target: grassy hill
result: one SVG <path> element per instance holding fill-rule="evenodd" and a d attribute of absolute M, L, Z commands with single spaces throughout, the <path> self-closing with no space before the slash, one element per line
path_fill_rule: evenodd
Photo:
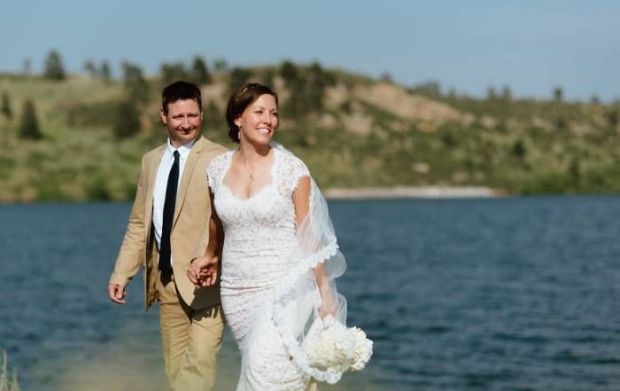
<path fill-rule="evenodd" d="M 281 97 L 281 126 L 276 138 L 300 156 L 308 165 L 322 187 L 414 186 L 431 185 L 460 186 L 486 186 L 517 194 L 558 193 L 620 193 L 619 104 L 564 102 L 560 96 L 547 100 L 517 99 L 505 94 L 482 99 L 440 93 L 437 89 L 409 88 L 340 70 L 324 70 L 318 64 L 302 65 L 284 63 L 276 66 L 221 70 L 203 85 L 206 136 L 229 147 L 234 147 L 227 139 L 223 111 L 231 86 L 249 80 L 257 80 L 273 86 Z M 164 82 L 158 77 L 146 78 L 138 111 L 139 130 L 130 137 L 120 137 L 113 129 L 131 120 L 118 115 L 120 104 L 135 92 L 127 81 L 105 81 L 83 76 L 74 76 L 58 81 L 12 75 L 0 75 L 0 94 L 7 94 L 13 116 L 0 115 L 0 201 L 101 200 L 127 200 L 133 197 L 141 154 L 165 141 L 165 129 L 158 119 L 159 95 Z M 23 102 L 28 99 L 34 102 L 43 139 L 33 140 L 19 136 L 20 118 Z"/>

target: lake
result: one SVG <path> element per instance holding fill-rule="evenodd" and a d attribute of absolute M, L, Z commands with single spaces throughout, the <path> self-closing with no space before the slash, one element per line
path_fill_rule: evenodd
<path fill-rule="evenodd" d="M 349 302 L 349 325 L 361 326 L 375 342 L 373 359 L 364 372 L 347 375 L 338 387 L 320 387 L 327 390 L 620 390 L 620 197 L 519 197 L 515 198 L 445 200 L 331 201 L 330 209 L 342 249 L 348 260 L 348 270 L 338 283 Z M 106 285 L 125 229 L 130 204 L 71 204 L 0 205 L 0 348 L 8 351 L 9 367 L 17 369 L 22 390 L 166 390 L 156 308 L 144 312 L 141 279 L 137 278 L 129 285 L 127 306 L 112 305 L 107 298 Z M 239 356 L 229 333 L 220 356 L 218 389 L 232 389 L 236 380 Z"/>

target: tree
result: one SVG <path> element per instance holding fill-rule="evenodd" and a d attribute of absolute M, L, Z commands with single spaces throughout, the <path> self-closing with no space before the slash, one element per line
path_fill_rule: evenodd
<path fill-rule="evenodd" d="M 193 60 L 191 72 L 192 79 L 195 83 L 199 84 L 209 84 L 212 80 L 211 76 L 206 63 L 201 57 L 197 56 Z"/>
<path fill-rule="evenodd" d="M 216 72 L 221 73 L 227 70 L 228 69 L 228 65 L 226 60 L 224 59 L 216 59 L 214 62 L 214 67 L 216 71 Z"/>
<path fill-rule="evenodd" d="M 380 79 L 382 82 L 391 83 L 389 84 L 393 83 L 393 78 L 391 74 L 388 72 L 386 71 L 381 74 Z"/>
<path fill-rule="evenodd" d="M 320 111 L 323 107 L 323 99 L 327 87 L 334 85 L 335 81 L 331 74 L 325 71 L 318 62 L 314 62 L 310 67 L 307 77 L 304 84 L 304 88 L 298 89 L 299 94 L 303 94 L 305 91 L 305 97 L 298 97 L 303 99 L 306 112 L 307 111 Z"/>
<path fill-rule="evenodd" d="M 506 85 L 505 84 L 502 88 L 502 92 L 501 97 L 502 95 L 502 100 L 509 102 L 512 100 L 512 93 L 510 87 Z"/>
<path fill-rule="evenodd" d="M 413 87 L 414 92 L 434 98 L 441 97 L 441 84 L 437 81 L 431 80 L 420 84 Z"/>
<path fill-rule="evenodd" d="M 273 86 L 274 84 L 276 74 L 274 68 L 272 67 L 266 67 L 263 71 L 261 76 L 262 84 L 269 86 Z"/>
<path fill-rule="evenodd" d="M 249 80 L 253 75 L 251 71 L 247 68 L 235 67 L 230 74 L 229 85 L 229 89 L 231 92 L 234 91 L 249 81 Z"/>
<path fill-rule="evenodd" d="M 139 110 L 134 100 L 125 100 L 120 102 L 117 108 L 113 129 L 115 136 L 120 139 L 123 139 L 131 137 L 135 135 L 139 132 L 141 127 Z"/>
<path fill-rule="evenodd" d="M 19 135 L 21 138 L 37 140 L 43 137 L 41 132 L 39 126 L 36 114 L 36 110 L 34 104 L 31 100 L 26 100 L 23 106 L 19 128 Z"/>
<path fill-rule="evenodd" d="M 64 68 L 60 54 L 55 50 L 50 51 L 45 60 L 44 71 L 44 78 L 52 80 L 61 80 L 65 79 L 65 73 Z"/>
<path fill-rule="evenodd" d="M 143 74 L 142 70 L 138 65 L 126 62 L 122 63 L 124 79 L 124 86 L 130 99 L 142 104 L 146 103 L 148 100 L 148 96 L 149 90 L 147 82 Z"/>
<path fill-rule="evenodd" d="M 564 114 L 558 114 L 558 115 L 555 119 L 555 126 L 557 130 L 566 130 L 568 127 L 568 121 Z"/>
<path fill-rule="evenodd" d="M 174 63 L 162 63 L 160 70 L 160 74 L 163 85 L 167 85 L 179 80 L 187 80 L 189 77 L 184 64 L 180 62 Z"/>
<path fill-rule="evenodd" d="M 286 61 L 281 64 L 279 71 L 282 78 L 283 78 L 290 93 L 290 97 L 287 101 L 283 108 L 290 116 L 304 116 L 312 112 L 317 112 L 322 110 L 323 106 L 323 100 L 327 87 L 335 85 L 335 80 L 332 74 L 323 70 L 319 62 L 315 62 L 305 69 L 297 66 L 291 62 Z"/>
<path fill-rule="evenodd" d="M 205 127 L 210 131 L 214 131 L 214 129 L 222 129 L 227 127 L 227 125 L 224 118 L 225 118 L 221 111 L 218 107 L 213 100 L 209 100 L 209 102 L 205 110 L 205 123 L 209 126 Z"/>
<path fill-rule="evenodd" d="M 296 66 L 292 62 L 288 61 L 284 61 L 280 67 L 280 75 L 284 80 L 288 87 L 290 88 L 294 87 L 299 80 L 299 72 Z"/>
<path fill-rule="evenodd" d="M 7 93 L 3 93 L 1 102 L 0 111 L 4 116 L 5 118 L 9 120 L 13 118 L 13 112 L 11 106 L 9 95 Z"/>
<path fill-rule="evenodd" d="M 487 94 L 486 99 L 487 101 L 491 101 L 497 99 L 497 94 L 495 88 L 491 86 L 487 88 Z"/>
<path fill-rule="evenodd" d="M 100 76 L 103 81 L 107 83 L 111 80 L 111 69 L 109 64 L 106 60 L 101 63 L 100 70 Z"/>
<path fill-rule="evenodd" d="M 553 91 L 554 101 L 558 103 L 561 103 L 563 100 L 564 95 L 563 90 L 561 87 L 555 87 Z"/>
<path fill-rule="evenodd" d="M 31 73 L 32 63 L 30 58 L 26 58 L 23 62 L 22 69 L 23 75 L 26 76 L 30 76 Z"/>
<path fill-rule="evenodd" d="M 95 64 L 92 60 L 87 60 L 84 65 L 84 69 L 88 75 L 92 78 L 95 78 L 99 75 L 98 74 L 97 68 Z"/>
<path fill-rule="evenodd" d="M 523 140 L 519 139 L 513 143 L 512 150 L 512 154 L 517 158 L 520 160 L 523 160 L 527 154 L 527 149 L 525 144 Z"/>
<path fill-rule="evenodd" d="M 612 130 L 615 130 L 620 122 L 620 114 L 618 109 L 609 109 L 606 114 L 607 120 L 609 125 Z"/>
<path fill-rule="evenodd" d="M 281 65 L 279 71 L 280 75 L 283 79 L 290 93 L 290 97 L 283 106 L 283 110 L 292 117 L 297 117 L 304 114 L 305 100 L 303 79 L 300 71 L 296 65 L 289 61 L 284 61 Z"/>
<path fill-rule="evenodd" d="M 579 158 L 574 156 L 570 161 L 568 169 L 568 173 L 573 185 L 575 190 L 579 188 L 581 183 L 582 174 L 582 170 Z"/>

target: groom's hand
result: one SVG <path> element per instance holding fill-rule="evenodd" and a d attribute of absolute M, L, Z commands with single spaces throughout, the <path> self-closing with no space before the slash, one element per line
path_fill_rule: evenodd
<path fill-rule="evenodd" d="M 108 293 L 110 300 L 118 304 L 125 304 L 125 299 L 126 291 L 124 287 L 118 284 L 112 283 L 111 282 L 108 286 Z"/>
<path fill-rule="evenodd" d="M 210 258 L 205 255 L 203 256 L 192 260 L 187 271 L 187 275 L 191 282 L 198 287 L 212 286 L 216 283 L 217 274 L 218 258 L 216 257 Z"/>

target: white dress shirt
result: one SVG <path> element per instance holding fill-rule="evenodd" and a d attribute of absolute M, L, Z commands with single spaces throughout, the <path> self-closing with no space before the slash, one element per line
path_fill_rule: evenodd
<path fill-rule="evenodd" d="M 174 151 L 178 150 L 179 154 L 179 174 L 178 179 L 180 184 L 183 173 L 184 167 L 193 144 L 193 141 L 183 145 L 176 149 L 171 144 L 169 139 L 167 145 L 159 165 L 157 172 L 153 196 L 153 216 L 152 218 L 157 248 L 160 249 L 163 219 L 163 214 L 168 177 L 172 166 L 174 162 Z M 173 262 L 173 258 L 171 253 L 171 266 Z M 177 183 L 177 193 L 179 188 Z M 172 242 L 171 247 L 172 250 Z"/>

